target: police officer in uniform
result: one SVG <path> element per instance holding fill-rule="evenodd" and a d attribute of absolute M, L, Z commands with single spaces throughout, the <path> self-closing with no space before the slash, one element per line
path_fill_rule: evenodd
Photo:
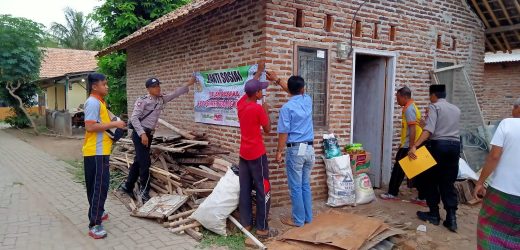
<path fill-rule="evenodd" d="M 134 162 L 131 167 L 127 180 L 120 186 L 120 190 L 124 192 L 135 199 L 133 192 L 134 186 L 138 178 L 140 183 L 139 194 L 144 203 L 150 199 L 149 193 L 150 187 L 150 176 L 149 169 L 151 164 L 150 153 L 150 148 L 155 128 L 165 104 L 182 95 L 189 92 L 189 86 L 193 85 L 196 81 L 193 76 L 188 83 L 172 92 L 167 94 L 162 95 L 160 86 L 161 82 L 156 78 L 151 78 L 147 80 L 145 84 L 148 94 L 137 99 L 129 122 L 133 125 L 133 131 L 131 136 L 135 147 L 135 155 Z"/>
<path fill-rule="evenodd" d="M 459 108 L 452 104 L 446 101 L 446 89 L 445 85 L 431 85 L 429 90 L 431 103 L 429 107 L 428 117 L 426 120 L 426 124 L 420 137 L 410 149 L 409 155 L 412 159 L 416 159 L 415 153 L 417 146 L 425 142 L 429 150 L 438 164 L 427 170 L 419 176 L 423 185 L 424 191 L 430 212 L 417 211 L 417 215 L 421 220 L 430 222 L 435 225 L 440 225 L 439 203 L 441 199 L 447 214 L 443 225 L 451 231 L 455 233 L 457 229 L 456 212 L 458 203 L 456 191 L 454 185 L 458 173 L 460 150 L 459 124 L 461 112 Z"/>

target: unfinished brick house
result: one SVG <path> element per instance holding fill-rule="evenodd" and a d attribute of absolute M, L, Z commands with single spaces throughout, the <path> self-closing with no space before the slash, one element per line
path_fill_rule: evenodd
<path fill-rule="evenodd" d="M 267 69 L 276 71 L 283 79 L 295 74 L 305 77 L 308 85 L 306 90 L 314 99 L 315 145 L 317 161 L 312 173 L 312 184 L 314 199 L 323 199 L 327 193 L 325 168 L 322 159 L 322 133 L 335 133 L 341 144 L 361 141 L 373 157 L 370 176 L 375 186 L 383 186 L 389 181 L 394 150 L 398 147 L 401 109 L 394 101 L 395 90 L 403 86 L 410 86 L 422 112 L 428 103 L 428 86 L 432 83 L 430 74 L 433 69 L 462 63 L 473 84 L 480 84 L 483 79 L 485 42 L 484 26 L 465 0 L 426 1 L 422 0 L 398 1 L 374 0 L 369 1 L 343 0 L 302 1 L 298 0 L 203 0 L 193 2 L 159 19 L 99 53 L 103 55 L 119 50 L 127 50 L 128 105 L 130 110 L 136 98 L 145 93 L 144 81 L 153 75 L 163 80 L 163 91 L 182 85 L 194 71 L 214 70 L 254 64 L 261 60 L 267 60 Z M 211 141 L 232 152 L 228 160 L 238 162 L 239 128 L 195 123 L 193 117 L 193 92 L 169 104 L 162 117 L 176 126 L 207 133 Z M 275 163 L 277 111 L 289 98 L 279 87 L 269 87 L 267 100 L 273 108 L 273 133 L 265 138 L 270 164 L 274 205 L 289 204 L 285 167 Z"/>

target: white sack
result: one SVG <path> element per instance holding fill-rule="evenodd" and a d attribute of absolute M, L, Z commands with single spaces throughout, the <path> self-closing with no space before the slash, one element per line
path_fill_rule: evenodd
<path fill-rule="evenodd" d="M 324 159 L 325 164 L 326 168 L 328 191 L 328 199 L 326 204 L 329 206 L 336 207 L 347 205 L 356 205 L 356 198 L 354 180 L 351 167 L 350 166 L 350 159 L 349 155 L 344 155 L 342 156 L 336 157 L 329 159 Z"/>
<path fill-rule="evenodd" d="M 190 217 L 190 218 L 194 219 L 207 229 L 212 231 L 220 235 L 226 236 L 226 220 L 231 213 L 238 207 L 240 189 L 239 178 L 230 168 L 226 173 L 219 181 L 213 191 L 204 201 Z"/>
<path fill-rule="evenodd" d="M 359 204 L 365 204 L 369 203 L 374 200 L 376 199 L 375 194 L 369 177 L 366 173 L 362 173 L 355 177 L 355 185 L 356 203 Z"/>
<path fill-rule="evenodd" d="M 477 181 L 478 181 L 478 177 L 476 173 L 473 171 L 465 160 L 461 158 L 459 158 L 459 169 L 457 179 L 471 179 Z"/>

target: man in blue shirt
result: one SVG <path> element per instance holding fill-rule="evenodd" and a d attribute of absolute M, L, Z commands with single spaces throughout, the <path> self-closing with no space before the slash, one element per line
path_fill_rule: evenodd
<path fill-rule="evenodd" d="M 292 205 L 292 218 L 282 218 L 282 223 L 287 225 L 300 227 L 312 221 L 312 197 L 310 185 L 310 181 L 311 169 L 315 162 L 315 154 L 313 146 L 314 134 L 313 130 L 312 109 L 312 98 L 304 93 L 305 87 L 305 83 L 303 78 L 299 76 L 291 76 L 286 83 L 282 83 L 274 72 L 267 72 L 267 77 L 269 81 L 274 81 L 290 94 L 290 100 L 280 108 L 279 119 L 277 129 L 279 135 L 276 159 L 280 164 L 282 161 L 282 150 L 285 149 L 286 157 L 286 168 L 288 179 L 288 183 Z"/>

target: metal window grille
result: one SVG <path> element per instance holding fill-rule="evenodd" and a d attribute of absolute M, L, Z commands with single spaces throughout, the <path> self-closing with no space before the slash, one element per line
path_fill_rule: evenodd
<path fill-rule="evenodd" d="M 327 99 L 327 78 L 328 64 L 327 66 L 328 51 L 320 49 L 301 47 L 298 50 L 298 75 L 304 78 L 306 85 L 306 93 L 313 99 L 313 115 L 314 125 L 319 127 L 326 125 L 326 117 L 327 111 L 326 107 Z"/>

